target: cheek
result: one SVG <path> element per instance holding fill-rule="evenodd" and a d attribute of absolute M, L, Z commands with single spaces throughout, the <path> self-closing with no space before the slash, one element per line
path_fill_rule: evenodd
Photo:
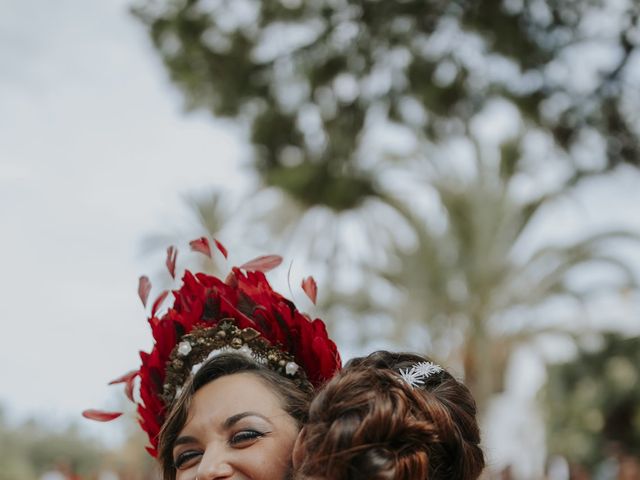
<path fill-rule="evenodd" d="M 266 441 L 258 451 L 254 451 L 247 460 L 252 463 L 252 471 L 249 477 L 253 480 L 282 480 L 290 478 L 292 466 L 292 452 L 297 434 L 297 428 L 287 429 L 286 434 L 270 438 L 268 444 Z"/>
<path fill-rule="evenodd" d="M 190 478 L 187 474 L 187 472 L 180 470 L 179 469 L 176 473 L 175 479 L 178 480 L 187 480 Z M 191 476 L 193 476 L 192 474 Z"/>

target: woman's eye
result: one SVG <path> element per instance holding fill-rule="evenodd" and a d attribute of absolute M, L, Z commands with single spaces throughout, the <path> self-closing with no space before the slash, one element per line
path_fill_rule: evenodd
<path fill-rule="evenodd" d="M 241 444 L 245 442 L 249 442 L 255 440 L 264 436 L 265 434 L 261 432 L 254 430 L 246 430 L 237 433 L 232 436 L 230 440 L 230 444 L 233 445 Z"/>
<path fill-rule="evenodd" d="M 175 468 L 179 470 L 189 468 L 195 464 L 195 460 L 201 456 L 201 452 L 197 451 L 193 451 L 189 450 L 179 454 L 174 460 Z"/>

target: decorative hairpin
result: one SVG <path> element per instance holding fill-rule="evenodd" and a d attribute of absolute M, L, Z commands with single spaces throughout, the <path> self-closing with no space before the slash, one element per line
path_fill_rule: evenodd
<path fill-rule="evenodd" d="M 415 364 L 410 368 L 404 369 L 400 369 L 399 373 L 403 380 L 413 388 L 424 385 L 425 380 L 434 375 L 443 371 L 443 367 L 431 362 L 420 362 Z"/>

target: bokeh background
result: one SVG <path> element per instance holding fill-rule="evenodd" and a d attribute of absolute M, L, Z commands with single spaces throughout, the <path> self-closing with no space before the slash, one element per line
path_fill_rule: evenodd
<path fill-rule="evenodd" d="M 151 339 L 136 291 L 138 275 L 150 275 L 156 293 L 173 285 L 163 266 L 167 246 L 178 246 L 178 267 L 221 273 L 255 256 L 270 253 L 283 254 L 286 263 L 268 275 L 274 285 L 312 315 L 325 319 L 345 358 L 383 347 L 428 353 L 466 381 L 478 400 L 489 466 L 486 479 L 640 479 L 640 213 L 640 5 L 634 0 L 317 0 L 127 0 L 39 2 L 35 0 L 0 0 L 0 310 L 0 479 L 153 479 L 158 477 L 120 388 L 105 383 L 138 365 L 138 351 L 151 349 Z M 221 240 L 231 252 L 227 263 L 219 254 L 212 262 L 188 250 L 188 241 L 203 235 Z M 92 424 L 79 416 L 86 407 L 129 411 L 111 424 Z M 319 283 L 318 305 L 311 304 L 298 286 L 311 273 Z"/>

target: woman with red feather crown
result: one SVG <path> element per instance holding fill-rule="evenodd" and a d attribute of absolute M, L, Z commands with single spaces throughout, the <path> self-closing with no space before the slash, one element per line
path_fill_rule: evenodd
<path fill-rule="evenodd" d="M 164 479 L 193 480 L 226 479 L 267 480 L 285 480 L 291 477 L 291 452 L 299 430 L 306 420 L 313 391 L 331 377 L 340 367 L 340 356 L 321 319 L 313 320 L 297 310 L 294 304 L 272 289 L 263 273 L 282 262 L 279 256 L 266 256 L 233 268 L 225 280 L 208 274 L 185 271 L 180 288 L 172 292 L 175 299 L 172 307 L 160 315 L 160 306 L 170 292 L 162 292 L 153 304 L 149 320 L 154 340 L 151 352 L 140 352 L 141 366 L 110 383 L 124 383 L 126 396 L 137 405 L 139 424 L 149 437 L 148 452 L 159 460 Z M 108 421 L 118 417 L 119 413 L 86 410 L 82 415 L 93 420 Z M 192 249 L 211 256 L 210 242 L 204 237 L 190 243 Z M 151 287 L 147 277 L 140 277 L 139 294 L 145 305 Z M 177 251 L 170 246 L 167 252 L 167 268 L 174 277 Z M 315 282 L 309 276 L 301 286 L 315 304 Z M 216 240 L 215 245 L 226 258 L 226 249 Z"/>

